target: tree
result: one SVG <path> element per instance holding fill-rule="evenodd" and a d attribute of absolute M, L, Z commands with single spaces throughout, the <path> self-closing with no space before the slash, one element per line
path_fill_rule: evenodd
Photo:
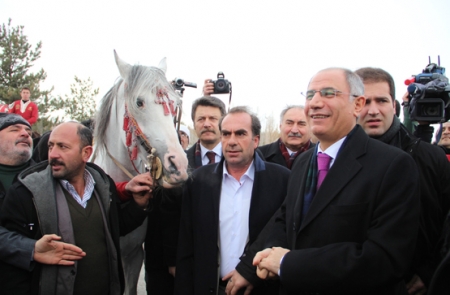
<path fill-rule="evenodd" d="M 45 81 L 47 74 L 42 68 L 36 73 L 29 73 L 35 61 L 40 58 L 42 43 L 39 41 L 33 49 L 23 31 L 24 26 L 11 27 L 11 19 L 9 19 L 7 27 L 4 23 L 0 28 L 0 99 L 9 104 L 20 98 L 20 93 L 21 87 L 26 86 L 31 89 L 31 99 L 42 98 L 47 98 L 53 88 L 44 92 L 40 90 L 40 83 Z"/>
<path fill-rule="evenodd" d="M 264 130 L 261 132 L 260 141 L 260 146 L 271 143 L 275 141 L 279 138 L 280 135 L 277 127 L 273 114 L 269 116 L 266 116 L 266 122 Z"/>
<path fill-rule="evenodd" d="M 94 115 L 96 108 L 96 101 L 95 99 L 99 92 L 99 88 L 94 88 L 93 83 L 91 79 L 83 80 L 75 76 L 74 78 L 75 82 L 70 85 L 70 95 L 66 95 L 63 97 L 59 96 L 55 98 L 50 98 L 46 97 L 40 100 L 38 105 L 42 120 L 42 131 L 46 130 L 50 130 L 52 126 L 56 125 L 64 121 L 71 120 L 76 120 L 80 122 L 89 119 Z"/>

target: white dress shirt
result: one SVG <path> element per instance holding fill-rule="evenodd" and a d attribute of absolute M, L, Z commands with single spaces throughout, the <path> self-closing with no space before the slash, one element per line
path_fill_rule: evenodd
<path fill-rule="evenodd" d="M 215 163 L 216 163 L 220 162 L 222 155 L 222 146 L 220 141 L 211 151 L 213 151 L 215 154 Z M 209 160 L 207 156 L 206 155 L 207 152 L 210 151 L 201 144 L 200 145 L 201 153 L 202 165 L 206 165 L 209 164 Z"/>
<path fill-rule="evenodd" d="M 219 228 L 220 250 L 220 273 L 222 278 L 233 270 L 239 262 L 239 258 L 243 253 L 246 244 L 248 239 L 249 231 L 249 214 L 254 177 L 255 170 L 253 161 L 239 181 L 229 174 L 224 161 L 222 183 L 219 212 Z"/>

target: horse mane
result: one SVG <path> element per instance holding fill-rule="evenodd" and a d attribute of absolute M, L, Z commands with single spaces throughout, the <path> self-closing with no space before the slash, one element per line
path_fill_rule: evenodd
<path fill-rule="evenodd" d="M 101 100 L 100 107 L 95 116 L 94 122 L 98 122 L 97 123 L 94 129 L 94 137 L 96 142 L 96 146 L 100 147 L 102 150 L 105 146 L 106 140 L 106 132 L 109 125 L 110 118 L 111 114 L 111 109 L 116 97 L 117 97 L 119 88 L 123 82 L 123 79 L 120 79 L 105 95 Z"/>
<path fill-rule="evenodd" d="M 105 95 L 101 101 L 100 107 L 96 114 L 94 122 L 97 123 L 95 127 L 94 134 L 96 145 L 102 149 L 105 147 L 107 130 L 111 116 L 111 110 L 113 105 L 117 99 L 121 85 L 125 82 L 125 97 L 125 101 L 130 115 L 136 119 L 145 115 L 145 113 L 137 107 L 136 100 L 139 97 L 144 93 L 148 93 L 150 91 L 155 98 L 159 89 L 165 89 L 169 97 L 174 100 L 174 106 L 181 106 L 181 99 L 167 80 L 163 71 L 156 67 L 149 67 L 138 65 L 133 65 L 126 80 L 126 82 L 121 77 L 119 80 Z M 146 101 L 146 107 L 150 107 L 149 103 L 153 103 L 153 101 Z"/>
<path fill-rule="evenodd" d="M 155 98 L 158 90 L 165 89 L 171 99 L 175 99 L 174 106 L 181 106 L 181 101 L 180 96 L 175 92 L 173 88 L 167 80 L 163 71 L 156 67 L 149 67 L 138 65 L 134 65 L 131 69 L 129 76 L 127 80 L 128 85 L 125 89 L 126 98 L 125 98 L 129 114 L 137 119 L 142 116 L 145 116 L 145 112 L 139 109 L 136 103 L 136 100 L 141 94 L 151 92 Z M 146 107 L 150 107 L 149 103 L 154 103 L 146 100 Z"/>

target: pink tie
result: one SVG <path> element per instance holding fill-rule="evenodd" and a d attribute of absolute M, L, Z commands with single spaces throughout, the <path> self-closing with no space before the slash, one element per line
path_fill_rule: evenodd
<path fill-rule="evenodd" d="M 332 158 L 328 155 L 324 153 L 319 152 L 317 155 L 318 170 L 317 185 L 317 190 L 315 191 L 318 191 L 320 187 L 328 172 L 330 164 Z"/>
<path fill-rule="evenodd" d="M 215 153 L 212 151 L 208 151 L 206 154 L 206 155 L 209 160 L 208 164 L 212 164 L 215 163 Z"/>

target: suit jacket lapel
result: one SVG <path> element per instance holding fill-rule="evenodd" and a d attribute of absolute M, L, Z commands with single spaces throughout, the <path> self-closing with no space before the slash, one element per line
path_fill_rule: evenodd
<path fill-rule="evenodd" d="M 309 156 L 305 156 L 301 157 L 297 160 L 298 162 L 296 165 L 301 168 L 296 168 L 294 172 L 291 175 L 289 182 L 293 184 L 289 185 L 293 190 L 296 197 L 294 205 L 294 217 L 293 215 L 294 226 L 298 231 L 300 227 L 301 221 L 301 213 L 303 209 L 303 202 L 305 191 L 306 181 L 306 177 L 308 172 L 310 159 L 314 151 L 308 152 Z M 300 174 L 302 178 L 297 178 Z"/>
<path fill-rule="evenodd" d="M 316 192 L 310 207 L 305 217 L 300 229 L 301 230 L 307 226 L 312 220 L 319 215 L 322 210 L 326 207 L 355 176 L 362 167 L 357 159 L 366 152 L 366 147 L 368 139 L 367 135 L 359 128 L 345 144 L 339 153 L 333 165 L 330 169 L 318 192 Z"/>
<path fill-rule="evenodd" d="M 223 160 L 216 164 L 211 164 L 209 165 L 214 165 L 216 166 L 213 171 L 212 175 L 211 180 L 209 183 L 208 190 L 206 193 L 212 198 L 212 203 L 213 221 L 217 221 L 217 227 L 219 230 L 219 210 L 221 190 L 222 183 L 223 169 Z"/>

